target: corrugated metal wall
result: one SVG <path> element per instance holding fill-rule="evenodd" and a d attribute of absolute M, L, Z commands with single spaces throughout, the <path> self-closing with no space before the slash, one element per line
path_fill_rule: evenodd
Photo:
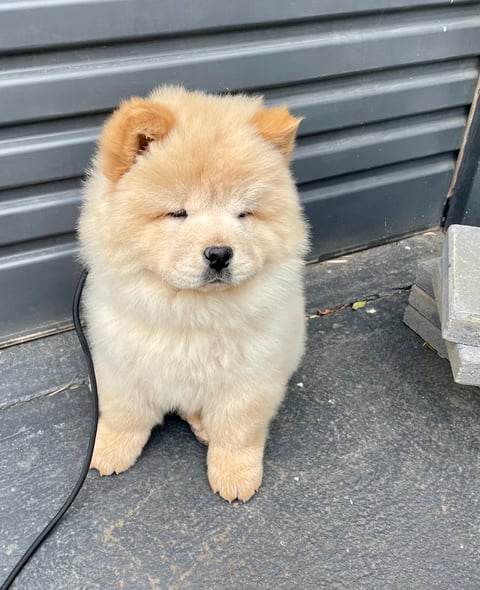
<path fill-rule="evenodd" d="M 67 321 L 76 274 L 74 229 L 80 199 L 80 179 L 90 157 L 102 122 L 121 97 L 145 93 L 158 84 L 176 82 L 210 91 L 241 90 L 264 93 L 271 104 L 287 102 L 293 111 L 306 117 L 302 125 L 293 167 L 314 232 L 313 255 L 318 256 L 349 250 L 440 225 L 448 189 L 478 75 L 480 48 L 480 2 L 389 0 L 292 0 L 288 2 L 245 0 L 241 2 L 173 0 L 84 0 L 70 1 L 14 0 L 0 4 L 0 335 L 5 337 L 44 330 Z"/>

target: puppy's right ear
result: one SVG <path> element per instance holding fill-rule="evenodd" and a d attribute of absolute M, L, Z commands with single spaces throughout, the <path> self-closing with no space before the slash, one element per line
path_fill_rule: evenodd
<path fill-rule="evenodd" d="M 147 99 L 133 98 L 122 103 L 105 124 L 99 143 L 99 151 L 98 155 L 101 170 L 108 179 L 115 183 L 133 166 L 138 155 L 148 149 L 149 144 L 154 141 L 160 141 L 166 136 L 175 123 L 175 117 L 168 107 Z"/>

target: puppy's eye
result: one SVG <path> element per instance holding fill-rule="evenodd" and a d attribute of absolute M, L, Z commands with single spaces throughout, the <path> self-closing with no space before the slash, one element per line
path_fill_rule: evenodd
<path fill-rule="evenodd" d="M 244 218 L 248 216 L 252 215 L 252 213 L 248 211 L 245 211 L 241 213 L 238 216 L 238 218 Z"/>
<path fill-rule="evenodd" d="M 169 217 L 178 218 L 186 218 L 188 215 L 186 211 L 187 210 L 182 209 L 181 210 L 170 212 L 166 215 Z"/>

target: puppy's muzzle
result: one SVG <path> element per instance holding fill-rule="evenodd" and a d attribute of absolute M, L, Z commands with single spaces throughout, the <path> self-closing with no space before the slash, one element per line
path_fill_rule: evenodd
<path fill-rule="evenodd" d="M 206 248 L 204 252 L 204 256 L 207 261 L 210 268 L 215 270 L 219 272 L 228 267 L 233 256 L 233 250 L 228 246 L 211 246 Z"/>

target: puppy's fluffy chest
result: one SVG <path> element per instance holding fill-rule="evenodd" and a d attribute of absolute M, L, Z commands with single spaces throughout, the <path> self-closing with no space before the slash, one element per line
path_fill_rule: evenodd
<path fill-rule="evenodd" d="M 128 295 L 129 305 L 125 301 L 126 286 L 105 290 L 105 282 L 102 289 L 97 288 L 100 283 L 93 281 L 93 288 L 87 293 L 87 301 L 91 298 L 95 300 L 95 306 L 90 305 L 90 320 L 95 341 L 102 341 L 101 349 L 109 351 L 104 361 L 129 384 L 132 390 L 140 388 L 155 405 L 161 405 L 164 410 L 176 409 L 188 413 L 198 411 L 206 404 L 214 403 L 215 397 L 237 389 L 240 382 L 243 388 L 257 388 L 264 380 L 265 366 L 269 367 L 269 373 L 285 371 L 284 365 L 290 328 L 276 319 L 277 305 L 256 307 L 250 297 L 233 302 L 223 294 L 174 300 L 149 298 L 135 299 L 136 288 L 132 286 Z M 149 294 L 143 285 L 141 291 L 142 295 Z M 274 292 L 281 293 L 278 284 Z"/>

